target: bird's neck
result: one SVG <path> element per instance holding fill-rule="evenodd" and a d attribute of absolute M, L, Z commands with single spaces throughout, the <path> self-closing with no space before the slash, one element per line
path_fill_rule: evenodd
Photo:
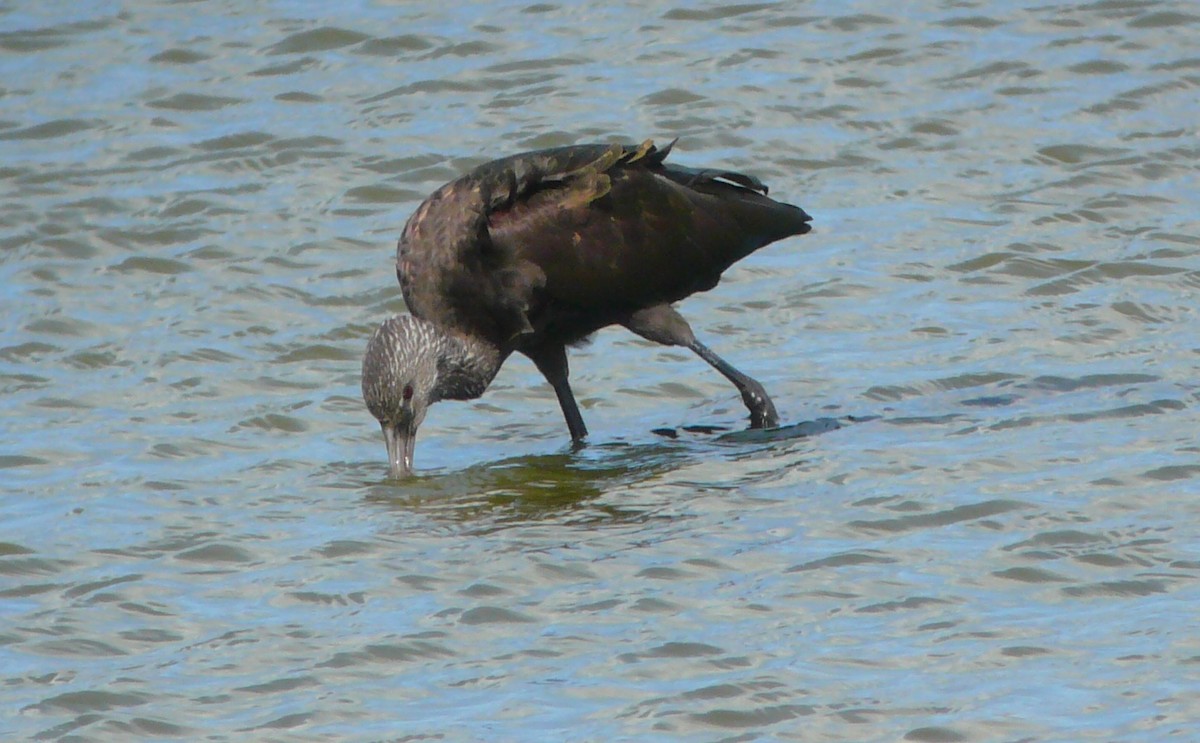
<path fill-rule="evenodd" d="M 498 348 L 479 340 L 443 332 L 438 341 L 438 379 L 435 391 L 437 399 L 469 400 L 480 397 L 497 374 L 505 357 Z"/>

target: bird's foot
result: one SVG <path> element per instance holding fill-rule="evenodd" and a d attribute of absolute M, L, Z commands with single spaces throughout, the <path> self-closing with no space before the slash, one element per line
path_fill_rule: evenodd
<path fill-rule="evenodd" d="M 779 425 L 779 417 L 774 405 L 762 386 L 756 381 L 749 379 L 742 391 L 742 398 L 750 413 L 750 429 L 757 429 L 773 428 Z"/>

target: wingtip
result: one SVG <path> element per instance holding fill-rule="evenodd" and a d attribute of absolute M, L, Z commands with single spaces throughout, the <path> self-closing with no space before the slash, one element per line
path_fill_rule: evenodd
<path fill-rule="evenodd" d="M 651 143 L 651 147 L 653 158 L 655 162 L 662 163 L 669 155 L 672 149 L 679 140 L 679 137 L 675 137 L 664 146 L 660 148 L 655 148 L 650 139 L 646 142 Z"/>

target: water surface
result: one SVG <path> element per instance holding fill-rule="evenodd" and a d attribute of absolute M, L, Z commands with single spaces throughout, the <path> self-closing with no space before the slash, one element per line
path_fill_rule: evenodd
<path fill-rule="evenodd" d="M 1196 217 L 1200 13 L 1188 2 L 1124 1 L 1076 4 L 940 3 L 343 3 L 110 2 L 0 5 L 0 412 L 0 736 L 14 740 L 630 740 L 1039 741 L 1187 739 L 1199 715 L 1200 448 L 1196 437 L 1200 224 Z M 481 161 L 538 146 L 680 139 L 673 160 L 746 170 L 815 216 L 814 233 L 771 246 L 733 268 L 717 289 L 680 305 L 701 337 L 770 390 L 789 429 L 748 434 L 737 393 L 697 358 L 608 329 L 570 358 L 592 445 L 572 451 L 553 395 L 527 361 L 512 359 L 482 400 L 435 406 L 422 430 L 414 482 L 388 483 L 381 437 L 358 397 L 359 358 L 372 327 L 403 307 L 391 264 L 401 225 L 426 193 Z"/>

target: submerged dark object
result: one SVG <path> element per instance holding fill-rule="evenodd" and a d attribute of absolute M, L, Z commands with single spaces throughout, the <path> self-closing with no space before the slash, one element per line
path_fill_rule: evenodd
<path fill-rule="evenodd" d="M 368 409 L 380 422 L 386 441 L 392 477 L 410 473 L 416 432 L 430 404 L 442 400 L 479 398 L 513 351 L 529 356 L 555 391 L 574 442 L 588 434 L 568 382 L 566 348 L 605 326 L 619 324 L 652 341 L 689 348 L 736 385 L 749 412 L 751 428 L 770 428 L 779 424 L 775 407 L 759 383 L 738 371 L 697 340 L 687 322 L 670 304 L 717 285 L 722 272 L 741 258 L 776 240 L 810 231 L 810 218 L 802 209 L 767 198 L 767 187 L 751 176 L 718 169 L 695 169 L 664 163 L 672 145 L 659 149 L 648 141 L 639 146 L 579 145 L 529 152 L 486 163 L 432 193 L 408 220 L 397 247 L 397 273 L 410 314 L 394 316 L 381 324 L 370 340 L 363 363 L 362 390 Z"/>

